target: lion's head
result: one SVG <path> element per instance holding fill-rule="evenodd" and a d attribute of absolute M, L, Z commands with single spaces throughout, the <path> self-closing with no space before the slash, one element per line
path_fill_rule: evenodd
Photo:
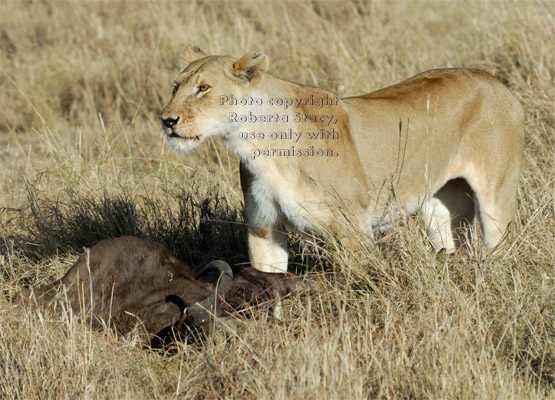
<path fill-rule="evenodd" d="M 263 52 L 255 52 L 249 53 L 237 60 L 231 57 L 221 56 L 208 56 L 197 47 L 189 45 L 186 49 L 184 57 L 188 65 L 179 75 L 174 83 L 172 98 L 160 115 L 164 131 L 167 135 L 170 146 L 175 150 L 184 152 L 192 150 L 208 137 L 213 136 L 227 137 L 233 128 L 229 121 L 229 112 L 237 106 L 227 103 L 222 105 L 221 97 L 231 95 L 237 98 L 244 98 L 254 91 L 262 76 L 262 71 L 266 69 L 269 63 L 268 57 Z"/>

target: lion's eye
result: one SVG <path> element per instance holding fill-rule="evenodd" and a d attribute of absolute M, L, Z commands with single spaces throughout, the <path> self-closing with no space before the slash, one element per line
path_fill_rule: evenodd
<path fill-rule="evenodd" d="M 198 91 L 199 92 L 205 92 L 211 87 L 207 85 L 200 85 L 200 87 L 199 85 L 197 89 Z"/>
<path fill-rule="evenodd" d="M 172 94 L 175 95 L 175 94 L 178 90 L 179 88 L 179 84 L 175 83 L 173 87 Z"/>

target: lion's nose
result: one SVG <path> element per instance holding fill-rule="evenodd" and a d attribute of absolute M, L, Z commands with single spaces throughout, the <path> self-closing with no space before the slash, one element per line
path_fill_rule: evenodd
<path fill-rule="evenodd" d="M 160 118 L 165 126 L 169 128 L 171 128 L 175 125 L 176 125 L 179 119 L 179 117 L 175 118 L 170 118 L 172 117 L 167 118 L 163 118 L 161 115 Z"/>

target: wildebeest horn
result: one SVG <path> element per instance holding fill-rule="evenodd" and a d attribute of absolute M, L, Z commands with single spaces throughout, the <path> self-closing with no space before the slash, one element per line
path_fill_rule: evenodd
<path fill-rule="evenodd" d="M 198 334 L 194 326 L 187 330 L 184 329 L 186 303 L 179 295 L 168 295 L 165 299 L 166 303 L 172 302 L 178 306 L 180 310 L 180 317 L 177 322 L 172 325 L 166 327 L 158 332 L 150 341 L 150 347 L 154 349 L 161 349 L 172 342 L 183 341 L 189 343 L 193 343 L 198 336 Z"/>
<path fill-rule="evenodd" d="M 187 306 L 184 300 L 180 297 L 176 295 L 168 295 L 165 300 L 166 303 L 171 302 L 175 304 L 179 307 L 181 313 L 182 315 L 184 311 Z"/>
<path fill-rule="evenodd" d="M 187 306 L 184 300 L 180 297 L 176 295 L 168 295 L 165 299 L 165 303 L 171 302 L 175 304 L 179 307 L 180 311 L 180 317 L 178 321 L 176 322 L 175 326 L 180 330 L 182 329 L 184 321 L 185 321 L 185 311 Z"/>
<path fill-rule="evenodd" d="M 203 301 L 199 303 L 199 305 L 209 310 L 210 310 L 215 303 L 218 297 L 224 297 L 231 287 L 233 282 L 233 273 L 229 264 L 221 260 L 214 260 L 203 267 L 196 276 L 199 277 L 211 271 L 215 271 L 218 272 L 218 279 L 216 283 L 216 291 Z"/>

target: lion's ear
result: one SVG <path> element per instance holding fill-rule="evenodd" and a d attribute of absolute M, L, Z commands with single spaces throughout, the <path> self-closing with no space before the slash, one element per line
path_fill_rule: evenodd
<path fill-rule="evenodd" d="M 233 74 L 238 77 L 245 78 L 250 81 L 256 75 L 260 72 L 264 71 L 269 65 L 269 58 L 262 52 L 253 52 L 245 55 L 233 64 Z"/>
<path fill-rule="evenodd" d="M 206 55 L 198 46 L 194 45 L 188 44 L 183 55 L 183 59 L 189 64 L 201 58 L 207 57 L 206 56 Z"/>

